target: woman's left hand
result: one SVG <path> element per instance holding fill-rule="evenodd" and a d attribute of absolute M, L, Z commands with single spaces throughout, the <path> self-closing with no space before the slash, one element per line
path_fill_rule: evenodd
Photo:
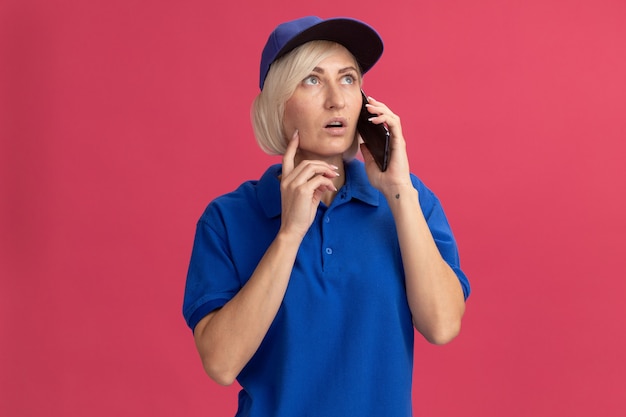
<path fill-rule="evenodd" d="M 401 127 L 400 118 L 396 115 L 383 103 L 370 98 L 368 107 L 375 115 L 371 121 L 375 123 L 386 123 L 391 135 L 389 164 L 386 171 L 382 172 L 365 145 L 361 143 L 361 150 L 363 154 L 370 183 L 384 195 L 389 205 L 395 221 L 404 272 L 407 297 L 415 328 L 431 343 L 442 344 L 449 342 L 459 333 L 465 306 L 464 294 L 455 273 L 442 257 L 419 204 L 419 196 L 411 181 L 406 146 Z"/>
<path fill-rule="evenodd" d="M 385 123 L 390 131 L 390 148 L 389 163 L 386 171 L 382 172 L 374 160 L 372 155 L 369 151 L 364 143 L 359 144 L 363 155 L 367 173 L 370 183 L 387 197 L 397 189 L 408 186 L 412 186 L 410 178 L 410 172 L 405 140 L 403 136 L 400 118 L 395 114 L 383 103 L 368 96 L 369 104 L 367 104 L 368 109 L 372 115 L 371 121 L 376 124 Z"/>

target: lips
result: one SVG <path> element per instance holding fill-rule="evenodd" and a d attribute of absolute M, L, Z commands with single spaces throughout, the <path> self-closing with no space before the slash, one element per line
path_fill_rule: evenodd
<path fill-rule="evenodd" d="M 327 128 L 341 128 L 346 127 L 347 124 L 345 119 L 343 118 L 334 118 L 330 120 L 329 120 L 325 126 Z"/>

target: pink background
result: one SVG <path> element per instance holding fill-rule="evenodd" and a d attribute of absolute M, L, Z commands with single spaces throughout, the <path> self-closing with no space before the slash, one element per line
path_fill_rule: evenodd
<path fill-rule="evenodd" d="M 366 78 L 366 90 L 401 115 L 413 170 L 441 197 L 459 242 L 463 266 L 474 285 L 461 336 L 450 345 L 435 348 L 418 337 L 415 350 L 414 408 L 416 416 L 626 416 L 626 281 L 624 272 L 626 221 L 626 3 L 622 0 L 341 1 L 295 2 L 164 0 L 2 0 L 0 8 L 0 416 L 228 416 L 234 414 L 237 387 L 222 388 L 205 377 L 180 311 L 185 277 L 196 220 L 209 200 L 260 174 L 278 159 L 266 156 L 256 147 L 249 121 L 249 107 L 258 90 L 258 60 L 268 33 L 281 21 L 308 14 L 357 17 L 373 24 L 385 39 L 386 50 L 381 62 Z"/>

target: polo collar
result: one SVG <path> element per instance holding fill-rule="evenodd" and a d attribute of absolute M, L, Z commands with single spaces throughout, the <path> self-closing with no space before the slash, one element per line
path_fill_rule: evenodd
<path fill-rule="evenodd" d="M 378 206 L 380 202 L 380 193 L 370 184 L 365 171 L 363 162 L 355 159 L 345 163 L 346 182 L 340 190 L 337 196 L 345 202 L 356 199 L 372 206 Z M 256 187 L 258 200 L 267 217 L 272 218 L 281 215 L 281 201 L 279 176 L 282 170 L 282 164 L 276 164 L 269 167 L 260 179 Z M 335 199 L 333 205 L 342 203 Z"/>

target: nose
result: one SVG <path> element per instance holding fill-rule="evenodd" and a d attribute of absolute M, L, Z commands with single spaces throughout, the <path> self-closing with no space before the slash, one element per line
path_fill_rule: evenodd
<path fill-rule="evenodd" d="M 330 84 L 332 85 L 327 85 L 326 98 L 325 102 L 326 108 L 330 109 L 343 108 L 345 104 L 345 99 L 344 95 L 339 86 L 334 85 Z"/>

